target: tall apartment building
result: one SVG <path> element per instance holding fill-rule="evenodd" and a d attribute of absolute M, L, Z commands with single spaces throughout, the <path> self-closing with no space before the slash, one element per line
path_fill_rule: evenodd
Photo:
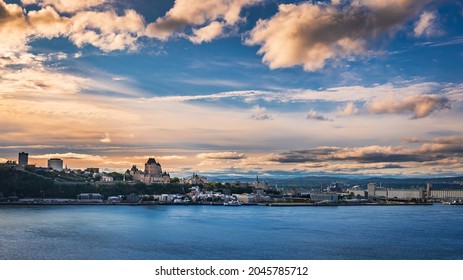
<path fill-rule="evenodd" d="M 22 152 L 20 154 L 19 152 L 18 165 L 22 167 L 26 167 L 28 164 L 28 153 Z"/>

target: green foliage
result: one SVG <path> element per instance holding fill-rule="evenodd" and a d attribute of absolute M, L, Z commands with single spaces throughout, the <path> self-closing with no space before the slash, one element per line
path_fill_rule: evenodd
<path fill-rule="evenodd" d="M 180 182 L 180 179 L 178 177 L 174 177 L 170 179 L 170 183 L 175 184 Z"/>
<path fill-rule="evenodd" d="M 42 197 L 46 194 L 56 192 L 54 185 L 53 180 L 38 176 L 26 171 L 19 171 L 9 167 L 0 167 L 0 191 L 6 196 L 31 197 Z"/>
<path fill-rule="evenodd" d="M 116 172 L 112 172 L 107 174 L 112 177 L 114 180 L 115 181 L 123 181 L 124 178 L 124 174 L 123 174 Z M 126 179 L 127 181 L 127 178 Z"/>

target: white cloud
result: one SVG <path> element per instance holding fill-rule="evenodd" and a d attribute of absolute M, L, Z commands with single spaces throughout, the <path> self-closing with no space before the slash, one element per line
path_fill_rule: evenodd
<path fill-rule="evenodd" d="M 112 2 L 114 0 L 20 0 L 25 5 L 37 4 L 43 7 L 49 6 L 53 6 L 58 12 L 73 13 L 82 10 L 84 10 L 92 7 L 96 7 L 108 2 Z"/>
<path fill-rule="evenodd" d="M 133 10 L 125 10 L 123 15 L 121 16 L 112 11 L 97 12 L 93 11 L 86 11 L 80 12 L 71 18 L 71 22 L 69 34 L 69 37 L 79 48 L 86 44 L 90 44 L 104 51 L 122 50 L 127 49 L 135 50 L 137 47 L 136 42 L 138 38 L 144 31 L 144 21 L 143 17 Z"/>
<path fill-rule="evenodd" d="M 166 156 L 160 156 L 156 157 L 156 159 L 161 160 L 167 160 L 165 161 L 174 160 L 179 160 L 187 158 L 185 157 L 187 156 L 173 155 L 168 155 Z"/>
<path fill-rule="evenodd" d="M 463 100 L 463 85 L 457 84 L 444 84 L 428 82 L 418 83 L 411 81 L 398 84 L 385 84 L 368 87 L 364 86 L 350 86 L 330 88 L 319 90 L 289 89 L 278 91 L 236 91 L 224 92 L 207 95 L 173 96 L 154 97 L 149 100 L 156 102 L 187 102 L 195 100 L 217 100 L 229 98 L 240 98 L 247 103 L 261 100 L 272 103 L 306 103 L 322 101 L 331 102 L 342 102 L 346 104 L 342 107 L 338 107 L 336 115 L 340 117 L 367 113 L 376 114 L 412 114 L 414 119 L 426 117 L 440 110 L 449 109 L 451 104 Z M 266 108 L 256 104 L 251 109 L 252 118 L 260 120 L 272 119 L 272 115 L 268 113 Z M 317 112 L 309 112 L 307 119 L 317 119 Z M 328 118 L 322 116 L 319 119 Z"/>
<path fill-rule="evenodd" d="M 103 143 L 110 143 L 111 141 L 111 139 L 109 133 L 105 133 L 104 137 L 100 139 L 100 142 Z"/>
<path fill-rule="evenodd" d="M 269 120 L 273 119 L 271 115 L 266 113 L 268 112 L 267 111 L 265 107 L 262 107 L 258 105 L 256 105 L 251 108 L 251 118 L 257 120 Z"/>
<path fill-rule="evenodd" d="M 319 114 L 313 109 L 312 109 L 307 113 L 306 118 L 309 119 L 320 121 L 333 121 L 328 118 L 324 116 Z"/>
<path fill-rule="evenodd" d="M 394 31 L 416 14 L 427 1 L 417 0 L 392 0 L 388 1 L 366 0 L 344 1 L 344 4 L 324 2 L 305 2 L 298 4 L 280 4 L 278 13 L 266 20 L 259 20 L 254 28 L 250 33 L 245 43 L 249 45 L 261 45 L 258 53 L 263 55 L 263 61 L 272 69 L 302 65 L 305 71 L 315 71 L 324 67 L 327 61 L 340 58 L 344 59 L 367 53 L 367 42 L 383 34 Z"/>
<path fill-rule="evenodd" d="M 359 112 L 358 107 L 357 109 L 355 105 L 353 102 L 349 102 L 339 111 L 338 116 L 349 116 L 357 114 Z"/>
<path fill-rule="evenodd" d="M 186 102 L 196 100 L 218 100 L 226 98 L 240 97 L 247 98 L 252 98 L 258 96 L 267 96 L 270 92 L 261 91 L 245 90 L 243 91 L 232 91 L 216 93 L 212 94 L 196 95 L 170 96 L 158 97 L 153 97 L 148 100 L 155 102 Z M 217 81 L 212 81 L 211 84 L 214 85 L 219 85 L 238 86 L 241 84 L 236 84 L 232 81 L 226 81 L 221 80 Z M 196 80 L 192 81 L 188 80 L 182 82 L 194 84 L 201 84 L 203 80 Z"/>
<path fill-rule="evenodd" d="M 242 8 L 248 6 L 255 5 L 263 0 L 205 0 L 201 1 L 179 0 L 175 0 L 174 6 L 168 11 L 164 17 L 158 19 L 154 22 L 149 24 L 146 29 L 146 36 L 153 37 L 162 40 L 166 40 L 175 35 L 184 36 L 194 43 L 198 44 L 202 42 L 208 42 L 222 35 L 227 28 L 230 29 L 243 20 L 240 15 Z M 192 34 L 185 30 L 189 27 L 192 27 Z"/>
<path fill-rule="evenodd" d="M 92 7 L 95 3 L 103 1 L 53 1 L 56 5 L 51 6 L 47 4 L 52 1 L 44 1 L 40 2 L 43 7 L 38 10 L 33 10 L 27 11 L 17 4 L 7 4 L 2 0 L 0 0 L 0 11 L 2 22 L 0 26 L 0 36 L 3 40 L 0 44 L 0 53 L 3 51 L 26 51 L 30 41 L 40 38 L 45 38 L 49 39 L 60 36 L 66 37 L 79 47 L 89 44 L 108 52 L 116 50 L 135 50 L 137 47 L 137 39 L 144 34 L 145 23 L 143 17 L 133 10 L 128 9 L 121 15 L 111 10 L 106 11 L 76 10 L 76 13 L 69 16 L 62 15 L 60 10 L 56 11 L 54 7 L 65 3 L 71 5 L 81 5 Z"/>
<path fill-rule="evenodd" d="M 205 42 L 209 42 L 223 33 L 223 24 L 216 21 L 215 21 L 213 22 L 212 22 L 208 25 L 204 27 L 198 29 L 194 29 L 192 30 L 193 34 L 190 38 L 190 39 L 193 43 L 198 44 Z"/>
<path fill-rule="evenodd" d="M 64 159 L 89 160 L 87 161 L 100 161 L 104 160 L 104 158 L 100 156 L 96 155 L 86 154 L 77 153 L 70 152 L 66 153 L 54 153 L 50 154 L 34 155 L 29 155 L 30 158 L 41 159 L 59 158 Z"/>
<path fill-rule="evenodd" d="M 421 37 L 423 36 L 428 37 L 437 36 L 441 34 L 442 32 L 439 28 L 437 22 L 437 13 L 435 12 L 429 12 L 427 11 L 422 13 L 419 19 L 416 23 L 414 29 L 414 33 L 416 37 Z"/>
<path fill-rule="evenodd" d="M 198 154 L 197 157 L 198 158 L 202 159 L 206 159 L 217 160 L 215 159 L 224 160 L 235 160 L 242 159 L 246 157 L 245 154 L 236 152 L 225 151 L 227 152 L 202 153 Z"/>

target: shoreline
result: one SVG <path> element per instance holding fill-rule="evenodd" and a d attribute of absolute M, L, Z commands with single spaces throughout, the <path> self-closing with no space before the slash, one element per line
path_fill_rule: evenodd
<path fill-rule="evenodd" d="M 54 202 L 56 203 L 44 202 L 29 203 L 19 202 L 0 202 L 0 207 L 3 206 L 215 206 L 234 207 L 238 207 L 236 206 L 229 206 L 221 204 L 191 203 L 185 204 L 163 203 L 119 203 L 91 202 L 87 203 L 79 202 L 71 203 L 73 202 Z M 277 207 L 321 207 L 366 206 L 431 206 L 435 203 L 401 203 L 325 203 L 321 204 L 313 203 L 263 203 L 243 204 L 238 206 L 256 206 Z"/>

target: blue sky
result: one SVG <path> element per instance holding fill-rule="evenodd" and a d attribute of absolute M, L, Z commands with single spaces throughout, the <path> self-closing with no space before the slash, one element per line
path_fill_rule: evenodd
<path fill-rule="evenodd" d="M 224 0 L 193 1 L 44 0 L 0 1 L 0 161 L 15 159 L 20 151 L 29 152 L 32 162 L 43 166 L 49 157 L 61 157 L 72 168 L 96 166 L 106 170 L 125 170 L 133 164 L 141 164 L 154 155 L 168 172 L 181 177 L 191 173 L 239 175 L 257 173 L 262 176 L 280 174 L 345 174 L 403 176 L 458 175 L 463 171 L 463 126 L 460 121 L 463 114 L 463 28 L 463 6 L 460 1 L 366 0 L 312 1 Z"/>

